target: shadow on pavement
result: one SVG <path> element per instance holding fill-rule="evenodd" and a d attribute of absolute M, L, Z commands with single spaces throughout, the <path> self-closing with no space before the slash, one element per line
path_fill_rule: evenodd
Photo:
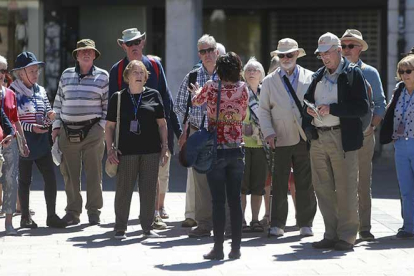
<path fill-rule="evenodd" d="M 403 248 L 412 249 L 414 246 L 414 238 L 406 239 L 397 239 L 395 235 L 390 235 L 392 236 L 387 236 L 375 239 L 375 241 L 371 242 L 370 242 L 357 241 L 359 247 L 362 247 L 367 250 L 385 250 L 398 248 L 396 249 L 405 249 Z"/>
<path fill-rule="evenodd" d="M 295 251 L 290 253 L 284 254 L 276 254 L 272 256 L 275 257 L 275 261 L 279 261 L 286 262 L 290 261 L 307 260 L 333 259 L 338 259 L 350 253 L 354 250 L 346 252 L 345 251 L 325 250 L 315 249 L 310 245 L 313 243 L 308 242 L 306 243 L 300 243 L 300 245 L 291 246 Z"/>
<path fill-rule="evenodd" d="M 206 261 L 195 263 L 183 263 L 168 265 L 155 265 L 154 267 L 162 270 L 175 271 L 192 271 L 209 269 L 213 267 L 218 265 L 222 265 L 226 262 L 233 261 L 231 260 L 219 260 L 221 261 L 214 260 L 210 261 L 206 260 Z"/>

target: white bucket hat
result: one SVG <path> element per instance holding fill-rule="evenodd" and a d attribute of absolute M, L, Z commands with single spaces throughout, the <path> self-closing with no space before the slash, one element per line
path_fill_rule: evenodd
<path fill-rule="evenodd" d="M 131 29 L 127 29 L 122 32 L 122 39 L 117 39 L 117 41 L 118 45 L 122 47 L 122 44 L 127 42 L 142 38 L 143 38 L 144 41 L 146 37 L 146 33 L 145 32 L 141 34 L 141 32 L 136 28 L 129 28 Z"/>
<path fill-rule="evenodd" d="M 298 48 L 298 43 L 293 39 L 289 38 L 286 38 L 279 40 L 277 48 L 277 50 L 271 52 L 270 54 L 272 57 L 278 54 L 284 54 L 291 53 L 296 51 L 300 51 L 299 52 L 298 58 L 305 56 L 306 54 L 305 50 L 302 48 Z"/>
<path fill-rule="evenodd" d="M 343 35 L 341 39 L 341 41 L 346 40 L 350 40 L 355 41 L 361 44 L 362 46 L 362 51 L 366 51 L 368 48 L 368 44 L 363 39 L 361 32 L 355 29 L 347 29 Z"/>
<path fill-rule="evenodd" d="M 340 46 L 340 42 L 339 38 L 335 35 L 329 32 L 328 32 L 324 34 L 318 39 L 318 47 L 315 51 L 314 53 L 316 54 L 321 52 L 325 52 L 329 50 L 332 46 Z"/>

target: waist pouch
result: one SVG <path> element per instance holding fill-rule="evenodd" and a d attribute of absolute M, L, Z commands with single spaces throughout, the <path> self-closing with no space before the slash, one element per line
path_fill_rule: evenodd
<path fill-rule="evenodd" d="M 92 127 L 101 119 L 99 118 L 95 118 L 95 119 L 85 122 L 85 124 L 82 128 L 76 129 L 71 128 L 69 127 L 74 125 L 78 126 L 82 124 L 81 123 L 69 124 L 63 122 L 63 124 L 67 137 L 68 141 L 72 143 L 79 143 L 83 141 L 87 136 L 87 135 Z"/>

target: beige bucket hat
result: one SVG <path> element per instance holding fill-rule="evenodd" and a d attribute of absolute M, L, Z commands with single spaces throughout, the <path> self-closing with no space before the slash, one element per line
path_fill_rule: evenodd
<path fill-rule="evenodd" d="M 368 45 L 366 41 L 364 41 L 361 32 L 355 29 L 347 29 L 343 35 L 340 40 L 342 41 L 345 40 L 350 40 L 355 41 L 361 44 L 362 46 L 362 51 L 366 51 L 368 49 Z"/>
<path fill-rule="evenodd" d="M 270 54 L 272 57 L 278 54 L 284 54 L 291 53 L 296 51 L 300 51 L 299 52 L 298 58 L 302 57 L 306 55 L 306 53 L 304 49 L 298 47 L 298 43 L 293 39 L 289 38 L 284 38 L 280 40 L 279 40 L 277 48 L 277 50 L 271 52 Z"/>

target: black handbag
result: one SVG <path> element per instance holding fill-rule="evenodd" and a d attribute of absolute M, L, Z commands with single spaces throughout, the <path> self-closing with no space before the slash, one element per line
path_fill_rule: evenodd
<path fill-rule="evenodd" d="M 210 172 L 213 168 L 215 164 L 217 151 L 217 127 L 213 130 L 208 130 L 204 128 L 204 124 L 205 116 L 204 116 L 199 130 L 187 138 L 186 145 L 186 159 L 188 164 L 196 171 L 204 174 Z M 217 103 L 216 122 L 218 122 L 221 97 L 221 80 L 218 85 L 219 85 L 217 99 Z"/>
<path fill-rule="evenodd" d="M 395 108 L 402 91 L 405 86 L 404 83 L 400 83 L 393 96 L 392 100 L 387 109 L 384 118 L 383 123 L 380 130 L 380 144 L 387 144 L 393 141 L 392 136 L 392 135 L 394 131 L 394 114 Z"/>

